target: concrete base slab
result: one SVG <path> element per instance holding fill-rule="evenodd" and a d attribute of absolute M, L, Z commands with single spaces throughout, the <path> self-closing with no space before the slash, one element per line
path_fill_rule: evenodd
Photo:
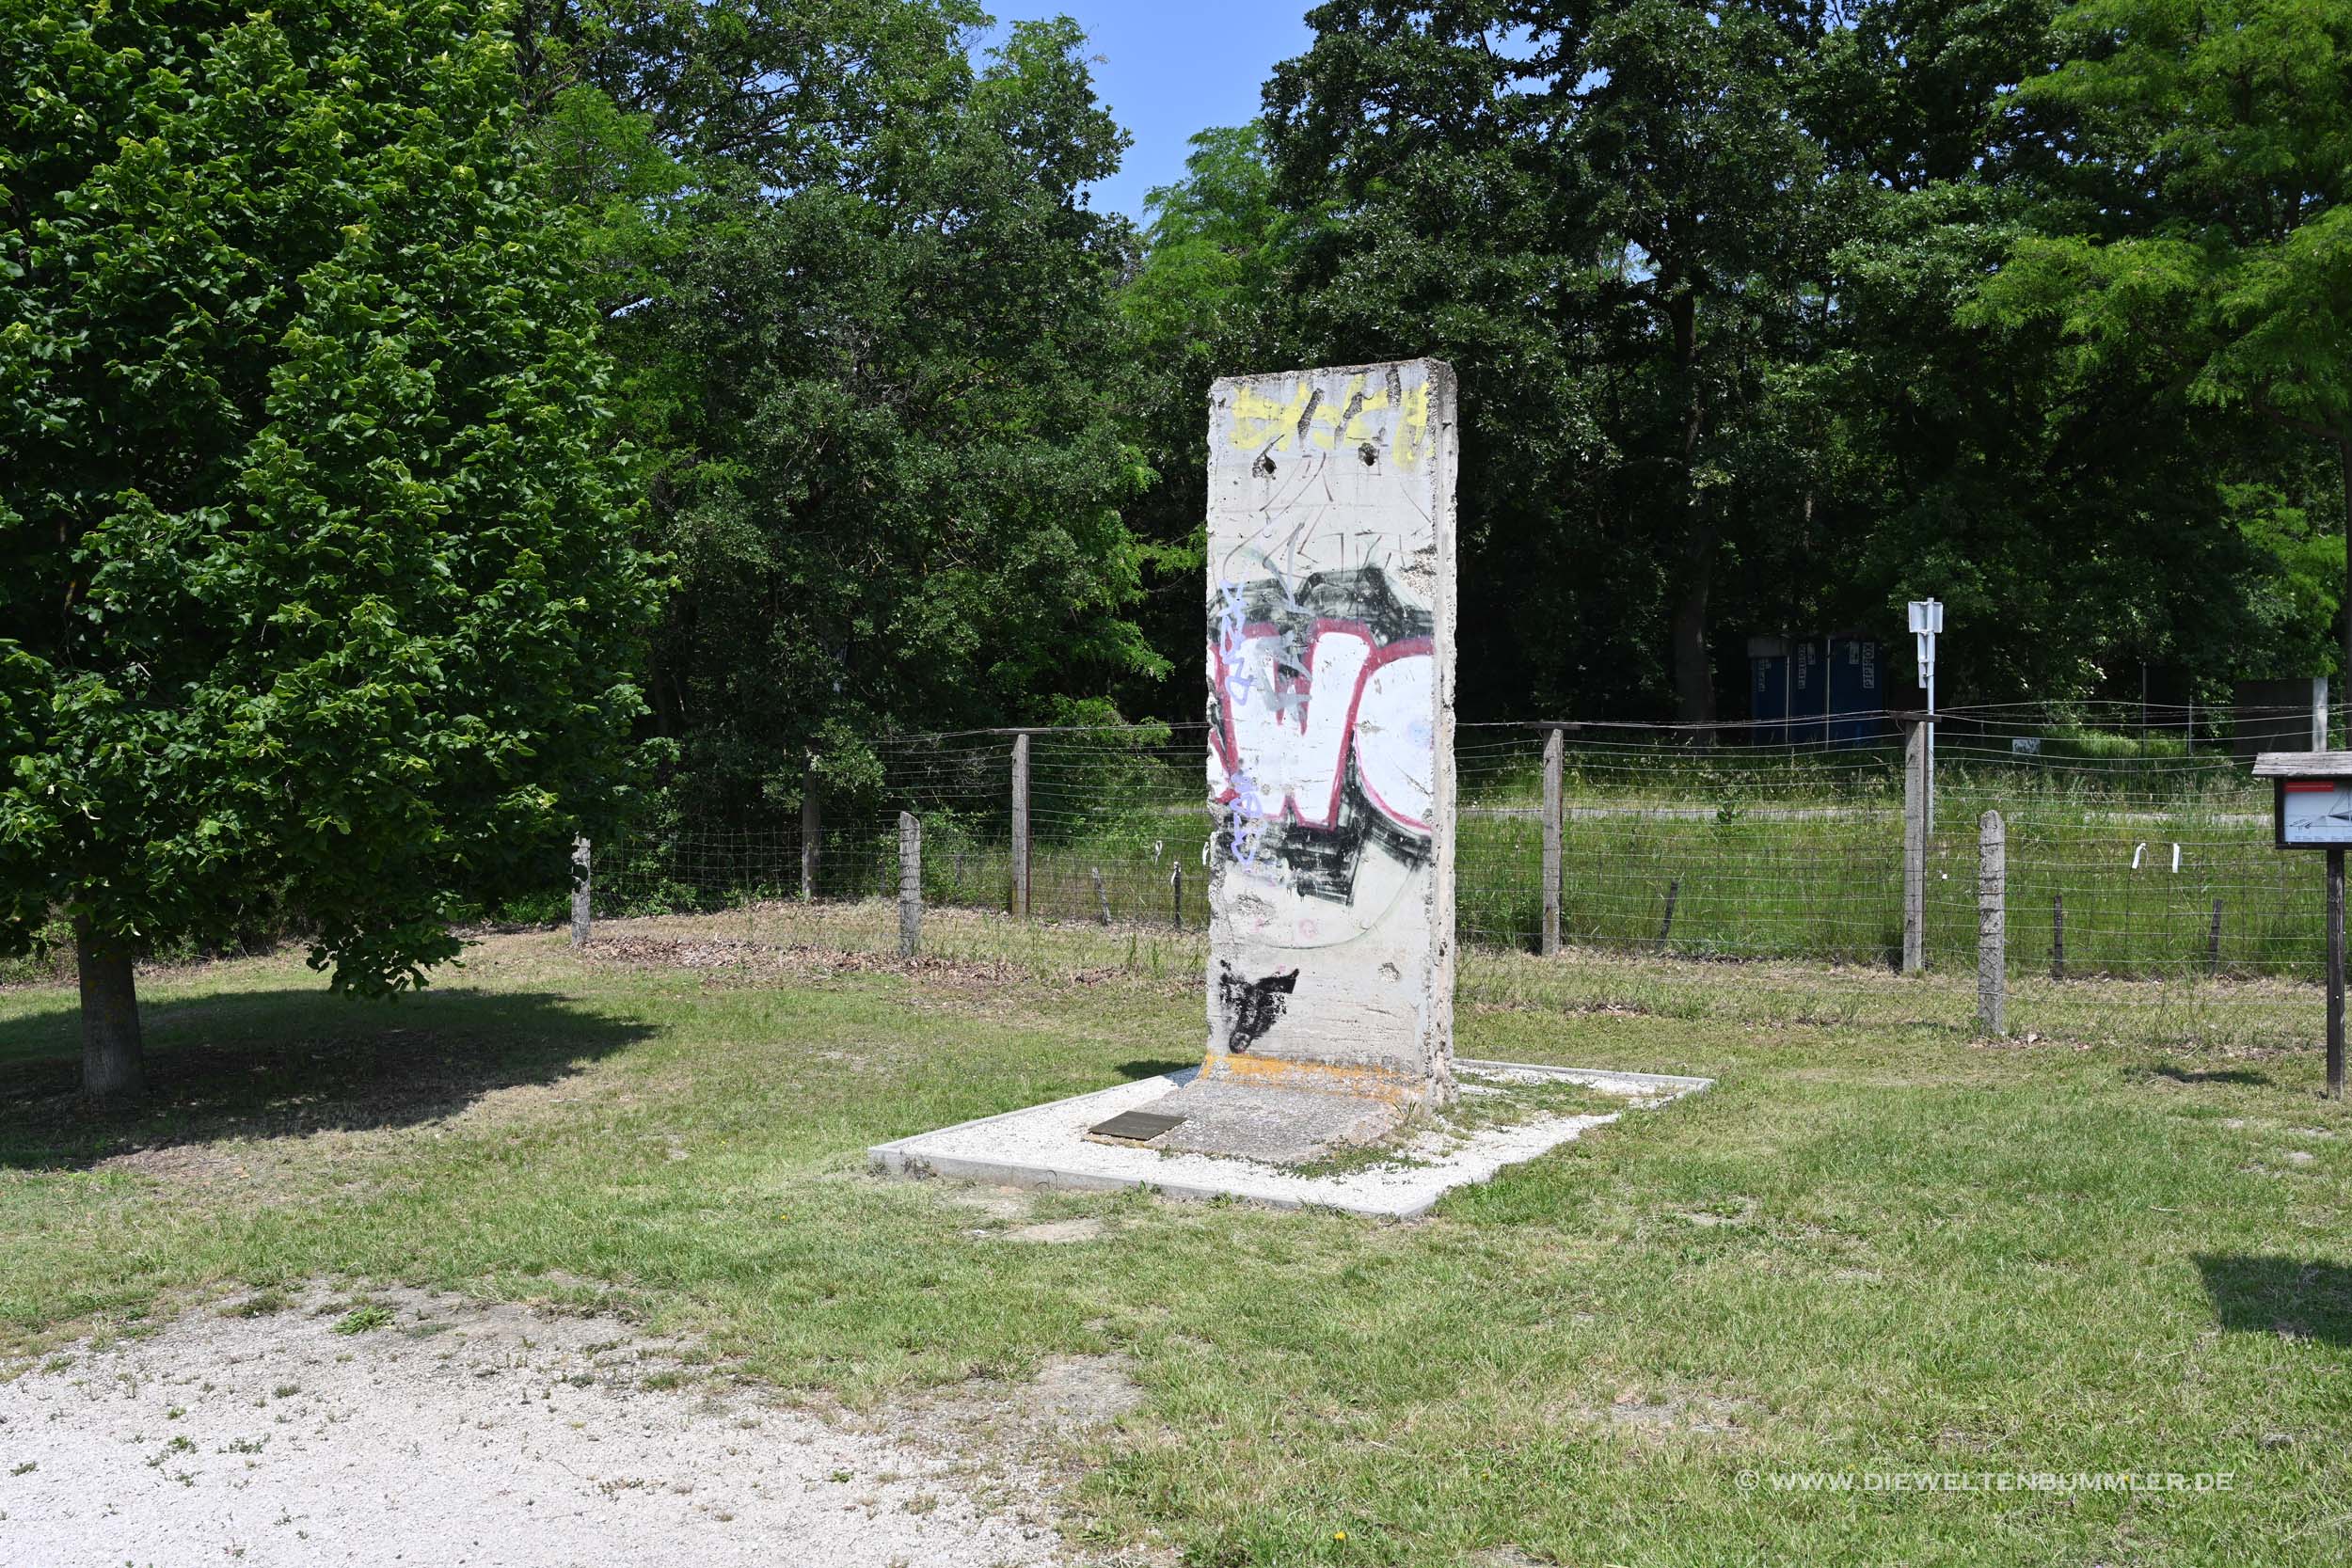
<path fill-rule="evenodd" d="M 1196 1080 L 1145 1107 L 1152 1113 L 1184 1117 L 1181 1123 L 1148 1146 L 1163 1151 L 1241 1157 L 1277 1165 L 1303 1164 L 1343 1149 L 1374 1144 L 1395 1130 L 1405 1117 L 1404 1107 L 1369 1097 Z"/>
<path fill-rule="evenodd" d="M 1087 1130 L 1124 1111 L 1151 1108 L 1191 1084 L 1195 1070 L 1162 1075 L 874 1146 L 867 1153 L 874 1168 L 892 1175 L 945 1177 L 1041 1188 L 1111 1190 L 1140 1187 L 1181 1198 L 1233 1197 L 1282 1208 L 1321 1207 L 1373 1216 L 1412 1219 L 1424 1213 L 1448 1191 L 1490 1180 L 1502 1168 L 1537 1157 L 1631 1111 L 1650 1109 L 1712 1085 L 1706 1078 L 1455 1059 L 1454 1069 L 1467 1101 L 1524 1085 L 1581 1085 L 1624 1105 L 1594 1114 L 1548 1115 L 1457 1127 L 1438 1122 L 1406 1136 L 1387 1150 L 1365 1150 L 1347 1169 L 1322 1171 L 1297 1164 L 1091 1141 Z"/>

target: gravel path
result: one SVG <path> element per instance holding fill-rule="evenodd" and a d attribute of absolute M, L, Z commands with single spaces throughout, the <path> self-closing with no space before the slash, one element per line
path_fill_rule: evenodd
<path fill-rule="evenodd" d="M 0 1557 L 12 1568 L 176 1568 L 205 1563 L 469 1565 L 473 1568 L 985 1568 L 1063 1563 L 1041 1473 L 979 1444 L 987 1463 L 972 1465 L 884 1431 L 850 1431 L 710 1380 L 666 1386 L 677 1374 L 672 1350 L 608 1319 L 547 1315 L 409 1292 L 375 1292 L 391 1320 L 365 1332 L 342 1333 L 323 1293 L 252 1318 L 197 1311 L 150 1338 L 57 1356 L 0 1387 Z"/>

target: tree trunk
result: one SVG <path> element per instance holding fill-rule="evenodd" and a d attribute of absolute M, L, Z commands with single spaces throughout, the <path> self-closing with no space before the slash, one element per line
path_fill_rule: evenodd
<path fill-rule="evenodd" d="M 128 945 L 96 937 L 86 919 L 77 917 L 73 923 L 80 995 L 83 1041 L 82 1092 L 87 1100 L 101 1104 L 127 1101 L 137 1098 L 143 1086 L 142 1045 L 131 951 Z"/>
<path fill-rule="evenodd" d="M 1712 724 L 1718 718 L 1707 632 L 1716 531 L 1692 524 L 1701 537 L 1694 538 L 1686 558 L 1683 584 L 1671 619 L 1672 661 L 1679 721 L 1692 724 Z"/>
<path fill-rule="evenodd" d="M 1708 621 L 1714 559 L 1720 532 L 1696 484 L 1697 459 L 1706 429 L 1706 406 L 1696 374 L 1697 301 L 1694 294 L 1676 285 L 1669 290 L 1669 314 L 1674 339 L 1677 372 L 1689 389 L 1680 454 L 1685 530 L 1684 574 L 1670 623 L 1670 656 L 1679 722 L 1712 725 L 1716 717 L 1713 681 L 1708 645 Z M 1707 730 L 1698 737 L 1711 744 L 1715 734 Z"/>

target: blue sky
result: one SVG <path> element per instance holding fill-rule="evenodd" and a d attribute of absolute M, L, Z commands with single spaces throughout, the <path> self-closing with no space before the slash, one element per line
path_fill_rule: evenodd
<path fill-rule="evenodd" d="M 1206 127 L 1240 123 L 1259 112 L 1261 87 L 1275 62 L 1305 52 L 1312 37 L 1302 17 L 1313 0 L 1000 0 L 992 8 L 1001 21 L 1067 14 L 1089 35 L 1097 93 L 1135 139 L 1118 175 L 1093 188 L 1096 207 L 1141 217 L 1146 191 L 1181 177 L 1189 136 Z"/>

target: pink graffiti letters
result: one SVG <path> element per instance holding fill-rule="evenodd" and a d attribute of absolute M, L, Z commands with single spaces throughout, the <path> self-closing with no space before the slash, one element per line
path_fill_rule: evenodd
<path fill-rule="evenodd" d="M 1325 834 L 1347 832 L 1351 812 L 1377 816 L 1390 837 L 1426 838 L 1434 661 L 1424 618 L 1400 603 L 1379 568 L 1311 578 L 1296 593 L 1277 578 L 1248 586 L 1221 581 L 1213 611 L 1214 638 L 1207 649 L 1213 721 L 1208 760 L 1212 799 L 1226 816 L 1231 853 L 1244 864 L 1256 865 L 1271 827 L 1286 845 L 1295 831 Z"/>

